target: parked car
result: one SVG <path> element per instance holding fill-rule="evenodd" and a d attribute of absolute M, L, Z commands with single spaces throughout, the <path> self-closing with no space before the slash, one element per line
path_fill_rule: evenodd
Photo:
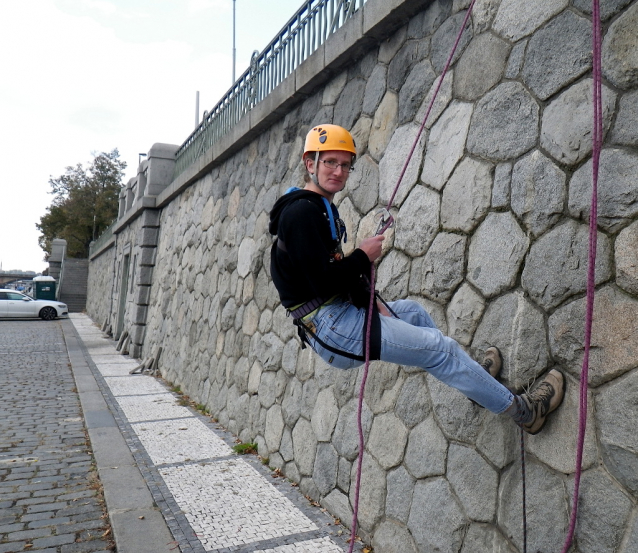
<path fill-rule="evenodd" d="M 68 308 L 66 304 L 57 301 L 41 300 L 36 300 L 22 293 L 8 289 L 0 289 L 0 318 L 41 318 L 45 320 L 52 320 L 58 317 L 68 317 Z"/>

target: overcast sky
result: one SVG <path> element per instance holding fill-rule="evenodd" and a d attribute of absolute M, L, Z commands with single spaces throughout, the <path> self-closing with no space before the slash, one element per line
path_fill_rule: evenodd
<path fill-rule="evenodd" d="M 39 234 L 35 226 L 51 201 L 49 178 L 64 174 L 66 166 L 89 163 L 93 153 L 119 148 L 121 159 L 128 163 L 124 183 L 137 172 L 138 154 L 147 152 L 155 142 L 181 144 L 195 127 L 195 92 L 200 90 L 200 112 L 211 109 L 232 84 L 232 0 L 4 0 L 0 28 L 0 261 L 3 270 L 19 269 L 40 272 L 47 267 L 37 241 Z M 247 69 L 252 51 L 264 49 L 302 4 L 304 0 L 236 0 L 236 77 Z"/>

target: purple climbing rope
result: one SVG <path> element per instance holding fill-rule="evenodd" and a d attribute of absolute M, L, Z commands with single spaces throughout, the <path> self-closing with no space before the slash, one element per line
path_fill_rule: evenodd
<path fill-rule="evenodd" d="M 595 291 L 595 266 L 597 243 L 597 193 L 600 155 L 603 135 L 602 100 L 601 22 L 599 0 L 592 0 L 593 50 L 593 133 L 592 156 L 592 192 L 589 227 L 589 248 L 586 314 L 584 344 L 584 355 L 580 379 L 579 422 L 573 504 L 568 531 L 562 553 L 567 553 L 572 543 L 575 531 L 578 511 L 579 492 L 582 469 L 582 461 L 587 418 L 587 399 L 589 362 Z"/>
<path fill-rule="evenodd" d="M 364 447 L 364 440 L 362 424 L 362 416 L 364 392 L 369 370 L 370 356 L 371 323 L 373 315 L 373 309 L 375 298 L 375 270 L 374 263 L 371 263 L 370 276 L 370 297 L 366 329 L 366 341 L 365 362 L 358 400 L 357 419 L 359 438 L 359 448 L 356 474 L 354 503 L 349 552 L 352 553 L 355 545 L 359 503 L 360 487 Z M 440 89 L 461 39 L 463 33 L 466 27 L 476 0 L 472 0 L 468 8 L 463 22 L 435 89 L 416 137 L 398 179 L 386 208 L 388 213 L 411 160 Z M 394 218 L 390 215 L 377 234 L 382 234 L 393 225 Z"/>
<path fill-rule="evenodd" d="M 527 553 L 527 523 L 526 492 L 526 474 L 525 451 L 525 431 L 520 427 L 520 441 L 521 463 L 522 491 L 522 513 L 523 535 L 523 553 Z"/>

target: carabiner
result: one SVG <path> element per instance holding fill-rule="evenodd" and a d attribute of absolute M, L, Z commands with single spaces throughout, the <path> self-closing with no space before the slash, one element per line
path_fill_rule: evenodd
<path fill-rule="evenodd" d="M 388 210 L 387 208 L 381 208 L 377 213 L 380 218 L 375 235 L 376 236 L 384 233 L 385 231 L 394 226 L 395 222 L 394 218 Z"/>

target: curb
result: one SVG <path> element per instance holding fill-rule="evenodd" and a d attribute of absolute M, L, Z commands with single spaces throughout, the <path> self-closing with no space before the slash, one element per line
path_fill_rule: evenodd
<path fill-rule="evenodd" d="M 176 549 L 175 541 L 163 516 L 155 503 L 148 487 L 90 369 L 86 351 L 70 318 L 61 321 L 73 375 L 75 379 L 83 414 L 98 472 L 104 491 L 105 500 L 118 553 L 174 553 Z"/>

